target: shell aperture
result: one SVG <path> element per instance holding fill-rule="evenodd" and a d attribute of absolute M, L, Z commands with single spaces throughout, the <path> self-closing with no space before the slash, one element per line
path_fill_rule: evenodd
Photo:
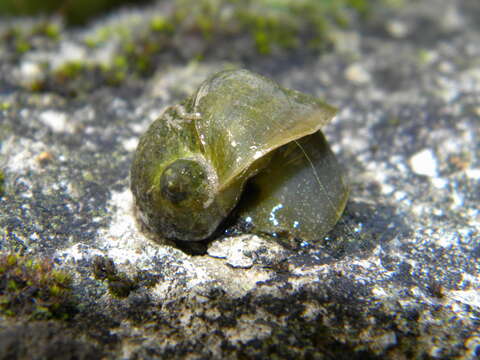
<path fill-rule="evenodd" d="M 140 217 L 148 228 L 164 237 L 191 241 L 209 238 L 240 201 L 237 213 L 241 218 L 252 223 L 254 232 L 287 232 L 294 236 L 319 238 L 334 225 L 342 213 L 349 192 L 341 169 L 319 129 L 333 118 L 337 110 L 311 96 L 281 87 L 271 80 L 246 70 L 230 70 L 217 73 L 205 81 L 192 96 L 179 105 L 170 107 L 155 121 L 141 138 L 135 154 L 131 171 L 131 187 Z M 243 191 L 248 180 L 259 189 L 255 196 Z"/>
<path fill-rule="evenodd" d="M 268 167 L 250 180 L 249 186 L 254 188 L 256 196 L 244 196 L 239 206 L 239 217 L 253 228 L 269 234 L 286 234 L 302 239 L 308 240 L 321 238 L 335 225 L 342 213 L 348 199 L 349 190 L 342 170 L 322 133 L 318 131 L 299 140 L 289 143 L 276 151 Z"/>

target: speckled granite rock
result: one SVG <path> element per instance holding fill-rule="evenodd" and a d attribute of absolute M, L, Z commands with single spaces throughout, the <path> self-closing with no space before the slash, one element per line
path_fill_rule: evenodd
<path fill-rule="evenodd" d="M 56 264 L 74 274 L 73 290 L 78 302 L 78 311 L 70 321 L 40 322 L 0 315 L 0 339 L 5 346 L 0 359 L 17 357 L 150 359 L 157 358 L 207 358 L 408 359 L 412 358 L 473 359 L 480 356 L 480 210 L 480 21 L 480 4 L 476 1 L 423 0 L 399 12 L 397 16 L 350 32 L 338 33 L 337 49 L 327 55 L 297 54 L 273 58 L 227 58 L 230 64 L 209 58 L 199 63 L 160 63 L 152 78 L 128 80 L 118 87 L 102 86 L 73 97 L 53 89 L 32 92 L 31 84 L 45 76 L 39 63 L 65 60 L 65 53 L 86 60 L 98 55 L 81 43 L 82 32 L 67 33 L 54 47 L 38 46 L 13 59 L 5 47 L 0 54 L 0 165 L 5 175 L 5 193 L 0 199 L 0 249 L 53 259 Z M 208 75 L 233 63 L 272 77 L 285 86 L 316 94 L 342 109 L 326 133 L 342 163 L 348 168 L 353 192 L 342 220 L 322 243 L 281 244 L 274 240 L 247 235 L 217 239 L 195 253 L 170 242 L 155 239 L 140 231 L 134 217 L 128 176 L 130 161 L 140 135 L 165 107 L 190 93 Z M 116 276 L 100 275 L 108 261 L 94 267 L 95 260 L 111 258 Z M 115 297 L 111 291 L 123 280 L 129 279 L 125 297 Z M 123 14 L 107 21 L 123 21 Z"/>

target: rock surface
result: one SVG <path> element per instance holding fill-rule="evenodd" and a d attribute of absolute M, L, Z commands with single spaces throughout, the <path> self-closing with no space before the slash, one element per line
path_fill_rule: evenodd
<path fill-rule="evenodd" d="M 82 45 L 81 38 L 91 30 L 67 30 L 54 48 L 39 44 L 15 59 L 4 46 L 0 53 L 0 166 L 5 176 L 4 194 L 0 199 L 0 250 L 53 259 L 57 266 L 73 273 L 73 292 L 78 301 L 78 312 L 68 321 L 41 322 L 0 315 L 1 359 L 42 357 L 143 359 L 158 358 L 302 358 L 317 359 L 392 358 L 476 359 L 480 354 L 480 141 L 480 2 L 425 0 L 408 6 L 393 17 L 339 34 L 336 50 L 321 56 L 306 53 L 242 59 L 233 55 L 227 62 L 213 58 L 187 63 L 173 60 L 159 64 L 153 77 L 128 81 L 119 86 L 102 86 L 75 96 L 50 88 L 39 92 L 31 87 L 44 76 L 42 64 L 63 63 L 67 57 L 86 61 L 108 55 Z M 325 134 L 350 174 L 352 192 L 344 217 L 322 243 L 304 242 L 289 247 L 273 239 L 247 235 L 224 237 L 204 245 L 204 251 L 194 252 L 142 232 L 135 220 L 129 186 L 129 166 L 139 137 L 165 107 L 184 98 L 208 75 L 232 64 L 265 74 L 286 86 L 322 97 L 342 110 Z M 117 276 L 104 281 L 94 270 L 94 262 L 103 257 L 112 259 Z M 125 296 L 114 296 L 111 290 L 127 282 Z M 122 12 L 107 21 L 121 23 L 127 15 Z"/>

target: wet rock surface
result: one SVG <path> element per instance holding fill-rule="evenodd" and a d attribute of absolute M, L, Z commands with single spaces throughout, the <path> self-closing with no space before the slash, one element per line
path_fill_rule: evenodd
<path fill-rule="evenodd" d="M 0 202 L 0 251 L 17 251 L 29 256 L 52 259 L 57 266 L 72 273 L 77 310 L 70 320 L 46 322 L 0 315 L 0 338 L 8 350 L 0 358 L 43 356 L 50 358 L 270 358 L 397 358 L 473 359 L 480 355 L 480 240 L 479 235 L 480 171 L 480 43 L 479 4 L 475 1 L 428 1 L 407 6 L 393 17 L 340 33 L 335 50 L 321 56 L 308 53 L 253 57 L 207 58 L 200 62 L 161 62 L 152 77 L 129 79 L 117 86 L 102 85 L 87 92 L 70 93 L 47 87 L 38 92 L 32 85 L 43 76 L 41 62 L 61 61 L 66 52 L 86 61 L 99 54 L 81 44 L 82 31 L 67 31 L 55 46 L 35 46 L 20 56 L 13 56 L 5 46 L 0 53 L 0 166 L 5 178 Z M 349 174 L 352 190 L 344 216 L 324 240 L 283 242 L 276 239 L 248 235 L 219 237 L 196 252 L 142 231 L 136 221 L 129 184 L 129 166 L 139 137 L 164 108 L 186 97 L 208 75 L 229 66 L 245 67 L 276 79 L 281 85 L 317 95 L 342 110 L 326 131 L 327 138 Z M 126 16 L 124 12 L 107 20 L 121 23 Z M 106 259 L 96 269 L 94 263 L 99 257 Z"/>

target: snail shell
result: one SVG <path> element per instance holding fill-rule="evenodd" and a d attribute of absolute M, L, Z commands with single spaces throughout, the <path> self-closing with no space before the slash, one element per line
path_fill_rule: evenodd
<path fill-rule="evenodd" d="M 285 233 L 305 239 L 321 238 L 337 222 L 344 208 L 348 195 L 343 169 L 339 166 L 324 137 L 319 130 L 335 116 L 336 109 L 308 95 L 281 87 L 271 80 L 246 70 L 230 70 L 218 73 L 205 81 L 194 94 L 179 105 L 169 107 L 149 128 L 141 138 L 135 154 L 131 171 L 131 187 L 140 218 L 149 229 L 167 238 L 190 241 L 205 239 L 212 235 L 222 222 L 240 202 L 237 213 L 240 219 L 251 224 L 252 232 Z M 248 180 L 250 191 L 243 193 Z"/>

